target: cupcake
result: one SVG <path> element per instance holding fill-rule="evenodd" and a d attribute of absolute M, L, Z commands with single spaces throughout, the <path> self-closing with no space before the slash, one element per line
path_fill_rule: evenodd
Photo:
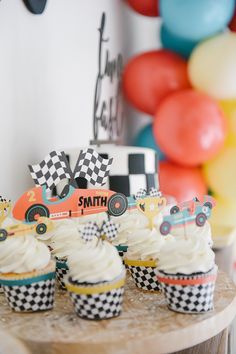
<path fill-rule="evenodd" d="M 79 231 L 79 225 L 77 219 L 67 219 L 54 222 L 55 226 L 53 231 L 38 237 L 37 238 L 43 241 L 50 249 L 53 256 L 56 260 L 56 278 L 59 284 L 61 289 L 66 290 L 65 284 L 64 280 L 68 273 L 68 268 L 67 259 L 70 252 L 80 247 L 82 243 Z"/>
<path fill-rule="evenodd" d="M 76 314 L 83 318 L 97 320 L 111 318 L 119 315 L 121 311 L 123 298 L 125 275 L 125 270 L 116 248 L 109 242 L 99 237 L 87 238 L 87 242 L 85 237 L 83 247 L 74 250 L 68 257 L 69 275 L 66 285 L 71 297 Z M 92 222 L 90 226 L 86 226 L 85 235 L 87 231 L 92 228 Z"/>
<path fill-rule="evenodd" d="M 148 219 L 137 210 L 132 210 L 125 212 L 122 216 L 114 218 L 111 219 L 118 223 L 119 223 L 119 229 L 116 237 L 112 243 L 115 245 L 122 259 L 125 257 L 128 247 L 128 241 L 129 235 L 133 234 L 135 230 L 140 230 L 138 229 L 147 227 L 148 223 Z"/>
<path fill-rule="evenodd" d="M 160 285 L 157 280 L 155 271 L 157 266 L 158 261 L 162 245 L 169 240 L 173 236 L 169 235 L 165 238 L 161 235 L 159 231 L 155 228 L 151 230 L 147 228 L 136 231 L 130 234 L 127 242 L 128 246 L 128 250 L 125 257 L 124 261 L 126 266 L 129 270 L 132 277 L 135 282 L 136 286 L 141 289 L 151 291 L 160 291 Z"/>
<path fill-rule="evenodd" d="M 217 275 L 217 267 L 215 264 L 215 256 L 206 239 L 194 236 L 193 237 L 187 236 L 186 239 L 173 238 L 167 243 L 163 245 L 159 258 L 157 276 L 166 299 L 169 309 L 179 312 L 188 313 L 202 313 L 213 309 L 213 302 L 215 283 Z"/>
<path fill-rule="evenodd" d="M 31 312 L 43 310 L 48 310 L 53 308 L 54 299 L 55 277 L 55 263 L 51 259 L 50 251 L 48 250 L 47 246 L 40 242 L 32 235 L 25 236 L 12 236 L 1 242 L 0 243 L 0 284 L 1 284 L 7 301 L 12 310 L 20 312 Z"/>

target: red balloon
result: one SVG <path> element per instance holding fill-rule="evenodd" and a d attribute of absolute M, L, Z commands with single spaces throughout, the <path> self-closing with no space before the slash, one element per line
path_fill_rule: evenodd
<path fill-rule="evenodd" d="M 204 94 L 193 90 L 183 90 L 172 94 L 163 100 L 159 108 L 156 113 L 153 127 L 154 131 L 154 136 L 160 148 L 168 158 L 177 163 L 188 166 L 196 166 L 212 158 L 220 149 L 223 145 L 226 134 L 226 120 L 216 101 Z"/>
<path fill-rule="evenodd" d="M 236 32 L 236 6 L 235 9 L 234 14 L 229 24 L 229 26 L 230 30 Z"/>
<path fill-rule="evenodd" d="M 186 61 L 178 55 L 167 50 L 162 49 L 159 50 L 147 52 L 132 58 L 125 67 L 123 75 L 123 87 L 124 93 L 128 101 L 136 108 L 141 111 L 151 115 L 155 113 L 159 103 L 163 98 L 173 91 L 188 88 L 190 85 L 188 79 Z"/>
<path fill-rule="evenodd" d="M 183 167 L 167 161 L 161 161 L 160 164 L 160 172 L 159 176 L 160 180 L 160 189 L 164 194 L 172 196 L 176 198 L 177 202 L 181 202 L 190 200 L 195 197 L 201 198 L 203 195 L 207 194 L 207 187 L 203 177 L 200 169 L 196 167 Z"/>
<path fill-rule="evenodd" d="M 127 0 L 127 2 L 133 10 L 145 16 L 155 17 L 159 15 L 159 11 L 158 0 Z"/>

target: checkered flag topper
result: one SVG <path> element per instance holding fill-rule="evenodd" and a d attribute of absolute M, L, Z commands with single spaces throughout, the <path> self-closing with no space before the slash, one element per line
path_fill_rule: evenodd
<path fill-rule="evenodd" d="M 61 180 L 66 178 L 69 179 L 71 178 L 71 172 L 68 166 L 66 158 L 64 152 L 52 151 L 47 155 L 43 161 L 38 164 L 34 165 L 29 165 L 29 169 L 32 177 L 36 185 L 41 186 L 46 185 L 47 189 L 53 189 Z"/>
<path fill-rule="evenodd" d="M 107 239 L 112 240 L 116 237 L 119 227 L 120 226 L 116 224 L 112 221 L 104 221 L 101 228 L 100 229 L 96 222 L 89 221 L 85 226 L 83 230 L 81 235 L 82 239 L 86 242 L 91 242 L 94 238 L 95 237 L 99 238 L 104 235 L 105 235 Z"/>
<path fill-rule="evenodd" d="M 82 177 L 84 178 L 93 185 L 105 185 L 111 166 L 113 159 L 105 159 L 100 156 L 93 148 L 89 148 L 81 151 L 76 167 L 74 173 L 74 178 Z"/>

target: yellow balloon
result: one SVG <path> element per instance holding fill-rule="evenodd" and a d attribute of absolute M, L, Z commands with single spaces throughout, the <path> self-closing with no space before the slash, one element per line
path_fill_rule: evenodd
<path fill-rule="evenodd" d="M 227 135 L 225 144 L 228 146 L 236 146 L 236 99 L 232 100 L 229 100 L 219 101 L 219 104 L 223 111 L 228 122 L 228 137 Z"/>
<path fill-rule="evenodd" d="M 216 205 L 212 210 L 212 214 L 210 220 L 211 225 L 217 226 L 234 227 L 236 226 L 236 205 L 235 200 L 229 199 L 225 199 L 218 196 L 214 196 L 214 197 L 216 201 Z"/>
<path fill-rule="evenodd" d="M 189 60 L 188 69 L 190 80 L 194 87 L 218 99 L 231 99 L 236 98 L 236 33 L 230 32 L 225 32 L 227 33 L 220 34 L 205 41 L 200 43 L 193 51 Z"/>
<path fill-rule="evenodd" d="M 221 197 L 231 199 L 236 198 L 236 147 L 229 146 L 225 146 L 215 158 L 207 162 L 203 167 L 203 171 L 208 185 L 211 190 L 216 194 Z M 235 216 L 236 219 L 236 213 Z"/>

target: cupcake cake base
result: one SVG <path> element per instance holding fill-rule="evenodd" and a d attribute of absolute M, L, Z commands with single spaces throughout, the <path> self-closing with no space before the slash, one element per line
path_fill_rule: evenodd
<path fill-rule="evenodd" d="M 85 319 L 98 320 L 107 319 L 118 316 L 121 312 L 123 299 L 124 290 L 125 274 L 121 274 L 123 275 L 113 281 L 109 282 L 105 282 L 96 284 L 89 284 L 83 283 L 73 282 L 71 278 L 68 279 L 67 290 L 69 291 L 71 299 L 73 303 L 76 314 L 80 317 Z"/>
<path fill-rule="evenodd" d="M 162 271 L 157 271 L 157 277 L 161 285 L 162 290 L 165 296 L 167 303 L 169 309 L 177 312 L 186 313 L 202 313 L 214 310 L 214 304 L 213 302 L 215 285 L 217 274 L 217 265 L 213 269 L 206 273 L 197 273 L 188 275 L 182 274 L 169 274 Z"/>
<path fill-rule="evenodd" d="M 13 274 L 0 274 L 0 283 L 4 292 L 5 297 L 11 309 L 18 312 L 32 312 L 52 309 L 54 304 L 55 282 L 55 265 L 52 261 L 45 269 L 41 271 L 37 271 L 29 273 Z"/>

